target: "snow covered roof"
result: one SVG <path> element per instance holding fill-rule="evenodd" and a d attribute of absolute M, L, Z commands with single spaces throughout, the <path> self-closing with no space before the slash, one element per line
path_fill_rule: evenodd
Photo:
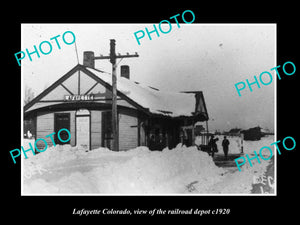
<path fill-rule="evenodd" d="M 151 113 L 167 115 L 174 117 L 183 116 L 192 116 L 195 111 L 196 101 L 195 97 L 195 93 L 182 93 L 161 91 L 157 89 L 152 88 L 133 81 L 123 77 L 117 77 L 117 91 L 121 92 L 134 101 L 143 107 L 149 110 Z M 103 73 L 94 69 L 90 68 L 85 68 L 93 73 L 98 77 L 110 85 L 112 82 L 111 75 Z"/>
<path fill-rule="evenodd" d="M 208 118 L 207 112 L 203 95 L 201 91 L 193 92 L 168 92 L 159 90 L 133 81 L 123 77 L 117 77 L 117 86 L 118 96 L 138 108 L 153 114 L 173 117 L 186 116 L 194 116 L 201 115 L 202 120 L 207 120 Z M 60 104 L 67 104 L 71 105 L 71 103 L 64 100 L 64 95 L 72 93 L 73 94 L 78 94 L 77 89 L 84 87 L 84 81 L 87 88 L 79 93 L 90 93 L 88 92 L 94 88 L 93 83 L 100 84 L 111 90 L 112 80 L 111 75 L 96 69 L 93 69 L 79 64 L 58 80 L 24 107 L 24 113 L 44 107 L 54 106 Z M 80 84 L 76 84 L 78 79 L 74 76 L 72 76 L 80 71 L 82 77 L 84 73 L 88 77 L 84 79 Z"/>

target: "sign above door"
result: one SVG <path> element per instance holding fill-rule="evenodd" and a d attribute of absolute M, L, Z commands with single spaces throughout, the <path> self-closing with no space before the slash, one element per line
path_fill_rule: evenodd
<path fill-rule="evenodd" d="M 65 101 L 89 101 L 94 100 L 94 95 L 65 95 L 64 98 Z"/>

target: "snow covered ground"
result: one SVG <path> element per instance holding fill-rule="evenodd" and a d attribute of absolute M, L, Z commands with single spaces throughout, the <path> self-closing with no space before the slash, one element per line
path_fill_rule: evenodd
<path fill-rule="evenodd" d="M 254 162 L 253 168 L 247 163 L 242 168 L 242 172 L 229 170 L 226 168 L 217 167 L 210 156 L 204 152 L 198 151 L 196 147 L 192 147 L 178 146 L 172 150 L 166 149 L 162 151 L 151 151 L 146 147 L 140 147 L 124 152 L 114 152 L 104 148 L 100 148 L 86 152 L 70 145 L 55 146 L 57 147 L 50 147 L 45 151 L 34 156 L 30 155 L 27 159 L 22 159 L 23 171 L 22 195 L 43 194 L 53 194 L 57 195 L 72 194 L 144 194 L 244 194 L 250 194 L 252 189 L 253 175 L 258 176 L 264 173 L 270 160 L 264 161 L 260 164 Z M 247 153 L 259 149 L 264 146 L 269 146 L 273 141 L 273 136 L 269 136 L 261 140 L 249 143 L 244 141 L 244 152 Z M 229 153 L 239 153 L 238 145 L 235 138 L 230 139 L 230 148 Z M 34 140 L 25 139 L 23 143 L 24 148 L 30 142 L 34 143 Z M 221 145 L 222 137 L 219 137 L 218 145 Z M 219 146 L 219 154 L 222 154 L 222 148 Z"/>

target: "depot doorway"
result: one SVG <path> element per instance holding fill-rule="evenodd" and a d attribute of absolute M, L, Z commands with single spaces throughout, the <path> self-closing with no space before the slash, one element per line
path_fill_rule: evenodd
<path fill-rule="evenodd" d="M 61 145 L 68 144 L 70 143 L 70 139 L 68 142 L 61 142 L 57 135 L 60 130 L 64 128 L 69 130 L 70 132 L 70 113 L 55 113 L 54 116 L 54 128 L 55 134 L 54 139 L 55 143 Z M 61 131 L 60 134 L 60 138 L 63 140 L 67 140 L 69 137 L 69 135 L 67 131 Z"/>
<path fill-rule="evenodd" d="M 76 145 L 79 149 L 86 150 L 90 150 L 90 127 L 90 114 L 89 110 L 85 109 L 81 109 L 76 111 Z"/>

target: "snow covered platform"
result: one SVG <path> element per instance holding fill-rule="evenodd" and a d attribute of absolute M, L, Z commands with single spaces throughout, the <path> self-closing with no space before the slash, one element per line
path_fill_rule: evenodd
<path fill-rule="evenodd" d="M 227 156 L 227 160 L 224 155 L 225 154 L 219 153 L 217 155 L 216 153 L 213 159 L 213 160 L 217 166 L 222 167 L 232 167 L 236 168 L 237 171 L 238 169 L 234 160 L 235 159 L 240 157 L 244 155 L 245 154 L 239 153 L 230 154 Z"/>

